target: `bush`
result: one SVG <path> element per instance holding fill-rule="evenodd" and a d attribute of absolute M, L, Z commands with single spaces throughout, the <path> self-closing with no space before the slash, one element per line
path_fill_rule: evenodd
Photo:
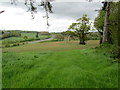
<path fill-rule="evenodd" d="M 5 31 L 2 33 L 2 37 L 1 35 L 2 39 L 4 39 L 10 37 L 20 37 L 21 35 L 22 34 L 18 31 Z"/>
<path fill-rule="evenodd" d="M 55 35 L 55 39 L 57 39 L 59 41 L 63 41 L 64 40 L 64 36 L 60 34 L 56 34 L 58 35 Z"/>
<path fill-rule="evenodd" d="M 5 44 L 5 47 L 10 47 L 10 44 Z"/>
<path fill-rule="evenodd" d="M 29 38 L 26 36 L 24 36 L 23 39 L 26 40 Z"/>
<path fill-rule="evenodd" d="M 19 46 L 21 44 L 17 43 L 15 43 L 11 46 Z"/>
<path fill-rule="evenodd" d="M 29 38 L 29 39 L 25 41 L 34 41 L 36 39 L 34 38 Z"/>
<path fill-rule="evenodd" d="M 98 32 L 90 32 L 90 33 L 86 35 L 86 39 L 89 40 L 100 40 L 100 37 Z"/>
<path fill-rule="evenodd" d="M 23 45 L 25 45 L 24 41 L 22 44 Z"/>

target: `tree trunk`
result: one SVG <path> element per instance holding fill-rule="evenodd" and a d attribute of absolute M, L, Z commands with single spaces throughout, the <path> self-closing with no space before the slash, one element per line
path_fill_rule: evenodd
<path fill-rule="evenodd" d="M 80 43 L 79 44 L 85 45 L 85 35 L 83 30 L 82 35 L 80 39 Z"/>
<path fill-rule="evenodd" d="M 104 25 L 103 30 L 103 39 L 102 43 L 107 43 L 108 41 L 108 34 L 109 22 L 110 9 L 110 2 L 107 2 L 106 12 L 105 17 Z"/>
<path fill-rule="evenodd" d="M 40 37 L 39 36 L 38 33 L 39 35 L 38 31 L 36 34 L 36 38 Z"/>
<path fill-rule="evenodd" d="M 100 35 L 100 44 L 102 44 L 102 41 L 103 39 L 102 35 Z"/>
<path fill-rule="evenodd" d="M 82 38 L 81 37 L 79 45 L 80 44 L 85 45 L 84 39 Z"/>
<path fill-rule="evenodd" d="M 68 37 L 68 41 L 70 41 L 70 34 Z"/>
<path fill-rule="evenodd" d="M 100 42 L 98 43 L 102 44 L 103 36 L 103 32 L 102 32 L 98 30 L 99 32 Z"/>

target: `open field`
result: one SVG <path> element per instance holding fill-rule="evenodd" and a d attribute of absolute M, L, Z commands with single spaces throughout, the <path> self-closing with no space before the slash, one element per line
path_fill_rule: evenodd
<path fill-rule="evenodd" d="M 21 33 L 21 37 L 12 37 L 4 39 L 2 40 L 5 41 L 9 41 L 7 40 L 14 41 L 23 41 L 24 40 L 24 36 L 27 36 L 29 40 L 30 39 L 36 39 L 36 33 Z M 47 35 L 39 35 L 39 39 L 44 39 L 50 37 Z"/>
<path fill-rule="evenodd" d="M 90 42 L 89 40 L 85 46 L 83 45 L 79 45 L 79 43 L 78 45 L 79 41 L 72 41 L 68 42 L 64 41 L 54 42 L 44 42 L 46 43 L 42 42 L 44 43 L 29 44 L 23 45 L 18 47 L 4 48 L 3 47 L 3 52 L 7 52 L 5 51 L 12 52 L 23 52 L 38 51 L 64 51 L 68 50 L 81 49 L 89 48 L 93 48 L 99 45 L 99 41 L 97 40 L 90 40 Z"/>
<path fill-rule="evenodd" d="M 0 40 L 0 47 L 9 47 L 18 46 L 26 43 L 23 43 L 29 41 L 41 40 L 46 39 L 51 37 L 51 35 L 43 35 L 39 34 L 37 39 L 36 37 L 36 33 L 35 33 L 29 32 L 31 33 L 21 33 L 21 36 L 15 37 L 14 36 L 6 38 L 2 40 Z"/>
<path fill-rule="evenodd" d="M 46 42 L 26 45 L 17 47 L 7 48 L 3 49 L 3 79 L 3 87 L 6 88 L 117 88 L 118 86 L 118 64 L 116 63 L 112 63 L 113 59 L 109 57 L 111 56 L 105 52 L 111 48 L 109 48 L 103 49 L 105 48 L 91 49 L 93 48 L 97 46 L 98 46 L 99 42 L 94 40 L 95 41 L 88 41 L 86 45 L 80 45 L 79 46 L 78 41 L 64 42 Z"/>

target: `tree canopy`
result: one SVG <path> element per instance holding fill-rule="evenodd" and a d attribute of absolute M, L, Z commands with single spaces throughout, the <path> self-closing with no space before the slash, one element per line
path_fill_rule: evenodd
<path fill-rule="evenodd" d="M 78 37 L 80 41 L 80 44 L 84 44 L 85 46 L 85 36 L 88 32 L 90 29 L 90 18 L 87 17 L 87 15 L 83 15 L 82 17 L 76 20 L 76 23 L 72 23 L 72 25 L 69 25 L 71 26 L 67 29 L 73 31 L 74 31 Z"/>

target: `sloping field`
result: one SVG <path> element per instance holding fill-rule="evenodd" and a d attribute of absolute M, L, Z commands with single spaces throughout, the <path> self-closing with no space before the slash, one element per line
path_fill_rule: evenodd
<path fill-rule="evenodd" d="M 109 55 L 105 54 L 105 49 L 90 49 L 98 45 L 98 41 L 88 41 L 86 46 L 78 45 L 78 41 L 73 41 L 68 43 L 60 42 L 49 42 L 33 44 L 17 47 L 4 49 L 3 52 L 3 65 L 2 63 L 3 71 L 2 76 L 3 84 L 3 88 L 117 88 L 118 86 L 118 64 L 116 63 L 112 63 L 112 60 Z M 107 47 L 106 50 L 108 49 Z"/>
<path fill-rule="evenodd" d="M 3 48 L 3 52 L 7 52 L 5 51 L 12 52 L 23 52 L 38 51 L 64 51 L 68 50 L 81 49 L 89 48 L 93 48 L 99 45 L 99 41 L 97 40 L 91 40 L 86 42 L 88 43 L 84 46 L 85 45 L 81 45 L 77 44 L 80 42 L 78 41 L 73 41 L 67 42 L 63 41 L 57 42 L 47 42 L 41 43 L 29 44 L 17 47 L 7 48 Z"/>

